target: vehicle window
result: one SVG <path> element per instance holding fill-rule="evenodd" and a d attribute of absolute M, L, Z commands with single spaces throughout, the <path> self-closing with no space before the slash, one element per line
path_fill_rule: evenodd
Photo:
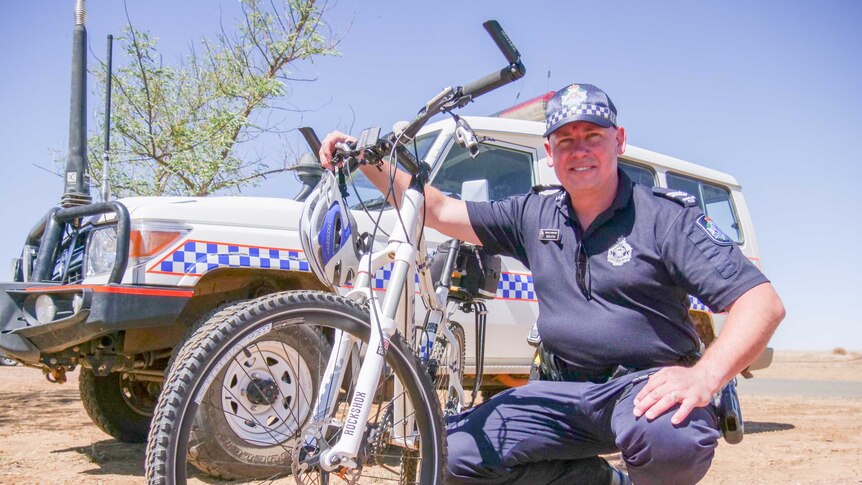
<path fill-rule="evenodd" d="M 453 144 L 432 182 L 433 186 L 449 195 L 460 198 L 463 181 L 487 179 L 489 184 L 489 199 L 494 200 L 527 193 L 533 185 L 533 154 L 497 145 L 480 144 L 480 153 L 475 159 L 471 158 L 467 150 L 458 144 Z"/>
<path fill-rule="evenodd" d="M 648 168 L 628 162 L 620 159 L 618 165 L 632 181 L 649 187 L 652 187 L 656 185 L 654 172 Z"/>
<path fill-rule="evenodd" d="M 704 182 L 685 176 L 668 173 L 667 178 L 668 187 L 674 189 L 683 191 L 696 196 L 700 207 L 706 215 L 732 239 L 738 243 L 742 241 L 742 236 L 737 218 L 734 211 L 729 192 L 726 188 Z"/>
<path fill-rule="evenodd" d="M 385 200 L 379 190 L 357 169 L 347 181 L 347 187 L 349 192 L 349 196 L 346 200 L 348 205 L 353 209 L 361 209 L 364 204 L 367 210 L 375 209 L 379 209 L 383 206 L 389 205 Z M 440 133 L 439 129 L 438 131 L 427 133 L 420 136 L 415 139 L 415 153 L 420 160 L 424 160 L 437 137 Z M 412 152 L 414 149 L 414 145 L 411 144 L 407 146 Z M 398 169 L 403 171 L 402 167 L 398 166 Z"/>
<path fill-rule="evenodd" d="M 701 188 L 703 197 L 706 214 L 730 237 L 738 243 L 741 242 L 741 235 L 739 229 L 739 225 L 736 220 L 730 198 L 729 192 L 724 188 L 703 183 Z"/>

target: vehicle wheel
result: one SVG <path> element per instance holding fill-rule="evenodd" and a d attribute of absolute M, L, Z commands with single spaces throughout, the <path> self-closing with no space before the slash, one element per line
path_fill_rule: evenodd
<path fill-rule="evenodd" d="M 360 469 L 343 469 L 331 476 L 355 483 L 381 483 L 393 481 L 407 484 L 442 484 L 445 464 L 445 434 L 438 395 L 432 382 L 428 367 L 424 366 L 399 333 L 392 338 L 386 351 L 386 364 L 371 401 L 375 404 L 371 411 L 363 447 L 359 450 Z M 349 405 L 352 401 L 356 375 L 349 372 L 361 364 L 350 359 L 341 389 L 346 391 L 336 396 L 335 412 L 328 418 L 313 422 L 303 428 L 303 438 L 298 442 L 294 458 L 293 471 L 296 482 L 305 485 L 329 483 L 330 476 L 312 463 L 320 459 L 321 452 L 333 446 L 341 435 L 349 414 Z M 348 359 L 365 354 L 370 333 L 368 309 L 348 300 L 334 297 L 343 315 L 339 320 L 323 321 L 315 317 L 315 324 L 344 331 L 357 339 L 361 346 Z M 442 344 L 435 356 L 439 361 L 450 359 Z M 414 446 L 405 446 L 404 440 L 416 437 Z M 316 446 L 308 447 L 309 438 L 314 438 Z M 445 396 L 449 387 L 441 384 Z M 404 409 L 402 416 L 397 409 Z"/>
<path fill-rule="evenodd" d="M 101 430 L 122 442 L 131 443 L 144 443 L 146 439 L 158 396 L 158 386 L 153 386 L 146 382 L 130 380 L 127 373 L 113 372 L 106 376 L 96 376 L 91 369 L 82 368 L 79 375 L 79 389 L 83 406 L 90 418 Z"/>
<path fill-rule="evenodd" d="M 194 327 L 175 352 L 158 408 L 163 414 L 154 424 L 148 444 L 148 464 L 151 452 L 164 453 L 157 442 L 159 429 L 170 428 L 175 430 L 167 443 L 176 449 L 171 453 L 185 478 L 187 462 L 208 475 L 224 479 L 254 479 L 282 473 L 289 468 L 291 439 L 310 411 L 310 403 L 303 399 L 301 394 L 316 385 L 319 378 L 316 365 L 326 341 L 311 328 L 294 325 L 249 335 L 243 326 L 251 316 L 245 310 L 261 300 L 252 300 L 225 307 Z M 178 442 L 176 434 L 181 422 L 185 426 L 182 447 Z M 176 405 L 194 408 L 183 416 L 176 414 Z M 151 483 L 174 483 L 161 477 Z"/>
<path fill-rule="evenodd" d="M 146 472 L 148 483 L 184 483 L 194 467 L 226 479 L 224 456 L 201 456 L 201 443 L 233 443 L 222 448 L 236 467 L 226 471 L 243 473 L 241 478 L 271 478 L 291 472 L 293 450 L 301 433 L 317 425 L 309 419 L 319 386 L 320 376 L 327 363 L 330 348 L 323 335 L 341 329 L 365 343 L 369 337 L 368 311 L 357 304 L 328 293 L 302 291 L 270 295 L 229 308 L 217 314 L 184 344 L 168 377 L 158 405 L 147 448 Z M 387 357 L 387 375 L 401 375 L 408 396 L 418 402 L 416 417 L 423 460 L 422 475 L 429 484 L 442 477 L 442 421 L 436 404 L 422 406 L 421 402 L 434 402 L 429 379 L 414 367 L 419 362 L 399 336 L 392 340 Z M 325 439 L 338 437 L 346 414 L 349 392 L 338 392 L 336 411 L 323 426 Z M 369 472 L 393 473 L 383 467 L 359 468 L 364 477 Z M 378 461 L 393 466 L 388 458 L 371 454 L 365 462 Z M 220 417 L 224 422 L 218 427 L 201 428 L 202 424 Z M 284 345 L 280 355 L 274 341 Z M 384 418 L 381 423 L 391 426 Z"/>

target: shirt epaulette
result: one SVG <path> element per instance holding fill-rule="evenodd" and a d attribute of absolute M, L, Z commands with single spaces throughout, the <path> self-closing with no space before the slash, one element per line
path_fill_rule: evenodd
<path fill-rule="evenodd" d="M 563 190 L 563 186 L 555 184 L 540 184 L 532 187 L 532 191 L 537 194 L 552 195 L 547 191 L 552 191 L 557 192 L 555 191 Z"/>
<path fill-rule="evenodd" d="M 660 196 L 673 201 L 684 207 L 692 207 L 697 205 L 697 200 L 695 196 L 683 191 L 658 187 L 653 187 L 653 195 Z"/>

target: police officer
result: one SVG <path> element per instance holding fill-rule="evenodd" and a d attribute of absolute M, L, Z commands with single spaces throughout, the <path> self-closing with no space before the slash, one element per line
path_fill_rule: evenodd
<path fill-rule="evenodd" d="M 540 380 L 501 393 L 480 406 L 453 418 L 448 426 L 449 470 L 451 483 L 621 483 L 627 479 L 596 455 L 621 451 L 634 484 L 696 483 L 709 469 L 719 434 L 712 396 L 763 351 L 784 314 L 783 304 L 770 283 L 699 209 L 694 198 L 686 194 L 633 184 L 617 166 L 617 157 L 626 150 L 626 133 L 616 122 L 617 110 L 605 92 L 590 84 L 572 84 L 557 92 L 547 106 L 545 144 L 548 160 L 562 186 L 559 190 L 534 190 L 527 194 L 489 203 L 464 202 L 426 186 L 426 224 L 445 234 L 518 259 L 532 271 L 539 302 L 538 327 L 546 360 L 550 360 L 555 380 Z M 699 339 L 687 314 L 689 293 L 716 311 L 729 312 L 721 334 L 700 358 Z M 320 153 L 324 166 L 329 166 L 335 143 L 353 139 L 337 131 L 325 137 Z M 389 170 L 363 167 L 363 173 L 386 194 Z M 394 197 L 399 198 L 409 182 L 408 174 L 397 172 Z"/>

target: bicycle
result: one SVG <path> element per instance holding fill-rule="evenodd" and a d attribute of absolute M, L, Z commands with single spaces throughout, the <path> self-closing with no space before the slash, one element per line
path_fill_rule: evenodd
<path fill-rule="evenodd" d="M 364 130 L 355 146 L 342 146 L 338 156 L 346 162 L 337 175 L 328 171 L 304 205 L 301 223 L 302 244 L 312 270 L 332 291 L 294 291 L 272 294 L 225 309 L 195 329 L 175 353 L 156 411 L 147 446 L 146 470 L 148 483 L 183 483 L 195 469 L 224 478 L 273 478 L 292 472 L 297 483 L 327 483 L 334 476 L 353 484 L 364 478 L 422 484 L 443 483 L 446 462 L 444 417 L 467 407 L 463 382 L 465 332 L 448 318 L 457 307 L 476 311 L 479 343 L 483 341 L 484 310 L 482 290 L 495 294 L 499 266 L 473 246 L 450 240 L 431 264 L 423 235 L 423 190 L 431 169 L 408 149 L 420 130 L 435 114 L 447 113 L 456 118 L 458 141 L 476 155 L 479 141 L 467 123 L 453 112 L 477 97 L 522 77 L 526 73 L 517 50 L 496 21 L 486 21 L 483 25 L 507 60 L 509 65 L 462 87 L 446 88 L 427 103 L 412 122 L 398 132 L 379 137 L 379 129 Z M 385 249 L 373 250 L 374 235 L 357 235 L 354 218 L 344 204 L 345 174 L 359 163 L 374 163 L 388 155 L 414 177 L 396 209 L 398 216 Z M 227 424 L 243 433 L 245 444 L 234 444 L 224 457 L 201 444 L 213 441 L 213 437 L 201 436 L 201 422 L 213 408 L 218 416 L 234 416 Z M 391 265 L 391 278 L 380 298 L 372 276 Z M 421 324 L 415 324 L 414 297 L 417 283 L 426 314 Z M 475 399 L 481 374 L 481 343 L 477 348 L 477 377 L 471 396 Z M 223 457 L 238 461 L 237 467 L 207 464 Z M 313 150 L 320 142 L 307 134 Z M 313 348 L 324 348 L 324 353 L 308 355 Z M 243 450 L 251 442 L 261 446 Z"/>

